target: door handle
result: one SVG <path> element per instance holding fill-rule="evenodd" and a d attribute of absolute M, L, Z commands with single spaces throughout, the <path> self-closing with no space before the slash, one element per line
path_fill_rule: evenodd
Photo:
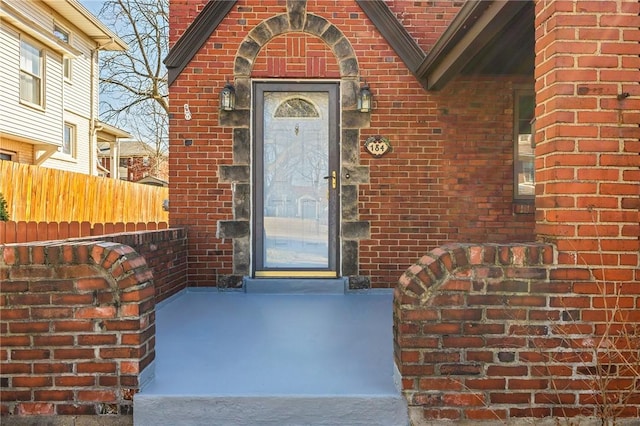
<path fill-rule="evenodd" d="M 336 189 L 337 185 L 337 173 L 336 171 L 332 171 L 330 176 L 324 176 L 323 179 L 326 179 L 324 180 L 331 178 L 331 183 L 332 189 Z"/>

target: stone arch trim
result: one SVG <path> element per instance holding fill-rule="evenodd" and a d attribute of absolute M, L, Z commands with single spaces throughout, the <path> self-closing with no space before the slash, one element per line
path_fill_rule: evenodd
<path fill-rule="evenodd" d="M 233 273 L 227 276 L 218 276 L 216 285 L 220 288 L 242 287 L 242 276 L 250 274 L 250 260 L 251 246 L 250 235 L 251 187 L 249 179 L 251 172 L 250 152 L 251 90 L 251 78 L 254 64 L 263 47 L 276 37 L 292 33 L 303 33 L 320 39 L 332 52 L 338 63 L 341 87 L 342 128 L 341 143 L 342 173 L 350 175 L 349 182 L 341 185 L 343 211 L 341 220 L 342 252 L 341 264 L 342 276 L 349 277 L 349 288 L 369 288 L 370 278 L 359 276 L 359 241 L 370 237 L 370 222 L 358 219 L 358 185 L 369 183 L 369 168 L 360 164 L 360 128 L 370 127 L 370 114 L 357 111 L 357 96 L 360 89 L 360 71 L 356 53 L 350 41 L 341 30 L 325 18 L 306 12 L 306 1 L 287 1 L 287 12 L 273 16 L 263 21 L 250 31 L 238 48 L 234 62 L 233 76 L 236 92 L 236 111 L 220 113 L 221 126 L 233 127 L 233 165 L 221 165 L 219 172 L 222 181 L 231 183 L 234 187 L 234 218 L 230 221 L 219 221 L 218 226 L 218 236 L 233 239 Z"/>
<path fill-rule="evenodd" d="M 237 52 L 234 67 L 234 78 L 250 78 L 252 66 L 261 49 L 275 37 L 293 32 L 301 32 L 318 37 L 329 47 L 338 60 L 341 78 L 357 78 L 359 74 L 359 68 L 355 52 L 351 44 L 344 34 L 334 25 L 324 18 L 317 15 L 311 14 L 292 8 L 286 13 L 274 16 L 260 23 L 251 31 L 240 45 Z"/>

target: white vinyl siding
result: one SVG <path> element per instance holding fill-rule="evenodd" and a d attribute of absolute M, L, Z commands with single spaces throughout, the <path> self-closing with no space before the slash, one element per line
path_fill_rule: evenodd
<path fill-rule="evenodd" d="M 32 21 L 37 25 L 47 28 L 53 28 L 53 18 L 50 10 L 44 10 L 39 7 L 37 3 L 33 1 L 17 0 L 2 0 L 2 2 L 7 4 L 12 9 L 16 10 L 30 21 Z"/>
<path fill-rule="evenodd" d="M 56 54 L 43 49 L 43 71 L 44 87 L 43 96 L 44 102 L 41 110 L 20 102 L 20 34 L 15 32 L 3 25 L 0 31 L 0 87 L 0 115 L 2 119 L 0 123 L 0 131 L 25 139 L 31 140 L 35 143 L 41 143 L 61 145 L 63 112 L 62 105 L 62 71 L 60 57 Z"/>
<path fill-rule="evenodd" d="M 11 16 L 16 16 L 15 22 L 3 19 L 0 28 L 0 117 L 0 132 L 33 153 L 27 161 L 47 167 L 89 174 L 95 173 L 97 152 L 91 138 L 90 121 L 92 116 L 98 119 L 98 67 L 96 42 L 65 17 L 51 9 L 46 1 L 1 0 Z M 42 52 L 42 101 L 40 106 L 20 100 L 20 87 L 21 69 L 20 50 L 21 40 L 29 41 Z M 63 152 L 65 122 L 74 127 L 75 144 L 70 154 Z M 35 30 L 25 27 L 24 22 L 30 23 Z M 72 66 L 65 70 L 65 61 Z M 23 68 L 30 64 L 23 61 Z"/>
<path fill-rule="evenodd" d="M 76 57 L 72 60 L 73 64 L 73 79 L 65 84 L 65 110 L 69 111 L 84 117 L 89 118 L 91 111 L 91 106 L 90 101 L 92 98 L 91 93 L 91 52 L 90 47 L 79 39 L 79 37 L 74 37 L 72 41 L 73 47 L 81 51 L 81 54 Z M 97 75 L 94 75 L 95 81 L 95 88 L 97 89 L 98 79 Z M 96 89 L 93 99 L 97 99 L 98 93 Z M 97 72 L 98 67 L 97 60 L 94 68 Z M 95 108 L 97 115 L 97 102 Z"/>

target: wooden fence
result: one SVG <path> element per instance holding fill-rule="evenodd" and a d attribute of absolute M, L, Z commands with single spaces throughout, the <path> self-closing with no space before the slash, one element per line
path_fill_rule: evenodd
<path fill-rule="evenodd" d="M 151 223 L 168 222 L 168 212 L 163 210 L 163 200 L 168 199 L 168 189 L 107 178 L 92 176 L 6 161 L 0 161 L 0 191 L 6 199 L 10 220 L 30 222 L 88 222 L 92 224 L 101 223 Z"/>
<path fill-rule="evenodd" d="M 12 221 L 4 222 L 0 221 L 0 244 L 25 243 L 30 242 L 41 241 L 60 240 L 104 235 L 127 232 L 147 231 L 168 229 L 167 222 L 153 223 L 106 223 L 92 224 L 88 222 L 16 222 Z"/>

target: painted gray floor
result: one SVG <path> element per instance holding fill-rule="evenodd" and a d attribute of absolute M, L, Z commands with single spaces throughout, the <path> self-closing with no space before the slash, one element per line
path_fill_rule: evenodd
<path fill-rule="evenodd" d="M 137 425 L 407 425 L 406 405 L 395 385 L 392 349 L 392 293 L 324 295 L 302 294 L 257 294 L 209 291 L 186 291 L 157 308 L 157 322 L 155 376 L 134 399 L 134 420 Z"/>

